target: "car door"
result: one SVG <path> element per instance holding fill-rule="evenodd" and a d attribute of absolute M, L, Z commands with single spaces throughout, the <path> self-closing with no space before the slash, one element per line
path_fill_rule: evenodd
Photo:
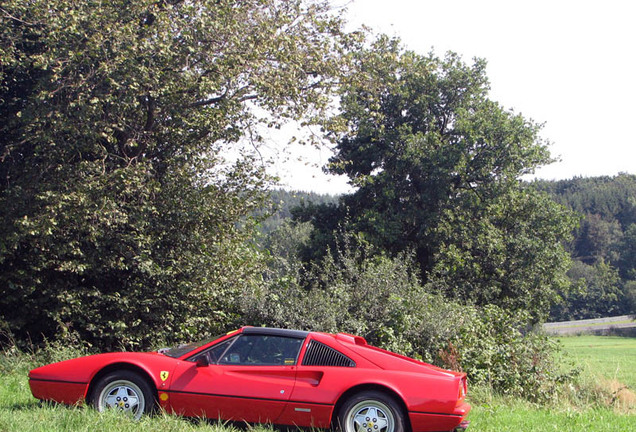
<path fill-rule="evenodd" d="M 343 391 L 350 388 L 352 378 L 358 374 L 355 362 L 346 355 L 334 348 L 313 338 L 309 338 L 296 373 L 296 383 L 291 398 L 279 420 L 282 424 L 293 424 L 321 428 L 330 428 L 331 416 L 337 399 L 341 396 Z"/>
<path fill-rule="evenodd" d="M 236 337 L 197 355 L 192 361 L 186 361 L 178 366 L 170 391 L 170 405 L 175 412 L 188 416 L 204 416 L 208 418 L 236 421 L 259 422 L 275 422 L 285 407 L 295 385 L 296 363 L 303 339 L 265 334 L 241 334 Z"/>

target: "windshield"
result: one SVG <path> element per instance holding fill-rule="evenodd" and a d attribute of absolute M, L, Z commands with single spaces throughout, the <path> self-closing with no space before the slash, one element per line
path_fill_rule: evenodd
<path fill-rule="evenodd" d="M 206 339 L 201 341 L 188 343 L 169 348 L 163 348 L 157 351 L 167 356 L 175 358 L 178 358 L 206 344 L 221 337 L 220 335 L 215 337 Z"/>

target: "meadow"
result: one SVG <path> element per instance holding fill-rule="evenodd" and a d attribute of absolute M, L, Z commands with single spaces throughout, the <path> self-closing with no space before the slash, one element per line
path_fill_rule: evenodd
<path fill-rule="evenodd" d="M 565 387 L 556 400 L 548 406 L 537 406 L 518 399 L 495 396 L 486 391 L 481 394 L 479 388 L 473 394 L 473 409 L 470 416 L 471 430 L 484 432 L 505 431 L 592 431 L 607 432 L 636 430 L 636 398 L 634 394 L 636 387 L 636 338 L 585 335 L 558 338 L 562 348 L 560 359 L 563 371 L 575 369 L 579 372 L 578 385 Z"/>
<path fill-rule="evenodd" d="M 578 367 L 581 385 L 565 391 L 559 399 L 547 406 L 540 406 L 517 399 L 493 394 L 487 389 L 473 388 L 470 396 L 473 409 L 469 417 L 471 424 L 469 431 L 481 432 L 522 431 L 542 432 L 553 431 L 593 431 L 606 432 L 636 430 L 636 406 L 630 398 L 636 386 L 636 338 L 587 336 L 560 338 L 563 347 L 562 360 L 563 368 Z M 134 422 L 113 412 L 99 413 L 92 409 L 84 407 L 70 407 L 40 403 L 31 396 L 26 376 L 30 368 L 42 363 L 41 357 L 8 351 L 0 357 L 0 431 L 133 431 L 195 431 L 236 432 L 245 428 L 217 423 L 183 419 L 161 414 Z M 271 428 L 264 426 L 247 427 L 250 432 L 271 432 Z M 55 360 L 71 353 L 67 349 L 45 360 Z"/>
<path fill-rule="evenodd" d="M 583 368 L 582 372 L 587 375 L 597 376 L 609 380 L 615 380 L 636 392 L 636 338 L 632 338 L 613 336 L 573 336 L 559 338 L 564 348 L 565 359 L 569 358 L 573 362 Z"/>

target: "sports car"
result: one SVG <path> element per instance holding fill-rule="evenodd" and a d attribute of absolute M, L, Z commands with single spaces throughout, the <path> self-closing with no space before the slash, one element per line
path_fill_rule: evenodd
<path fill-rule="evenodd" d="M 231 421 L 336 429 L 346 432 L 387 432 L 464 431 L 469 424 L 465 419 L 470 409 L 466 402 L 467 382 L 465 374 L 446 370 L 397 354 L 368 345 L 364 338 L 343 333 L 335 334 L 268 328 L 244 327 L 213 340 L 198 344 L 190 344 L 148 353 L 123 352 L 92 355 L 43 366 L 29 371 L 29 382 L 34 398 L 68 404 L 88 403 L 98 410 L 118 409 L 135 418 L 159 409 L 179 415 Z"/>

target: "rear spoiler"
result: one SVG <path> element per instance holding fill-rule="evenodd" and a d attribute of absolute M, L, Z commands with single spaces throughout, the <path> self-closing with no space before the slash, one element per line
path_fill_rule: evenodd
<path fill-rule="evenodd" d="M 345 333 L 339 333 L 335 336 L 337 340 L 357 345 L 360 345 L 367 346 L 367 341 L 362 337 L 349 334 Z"/>

